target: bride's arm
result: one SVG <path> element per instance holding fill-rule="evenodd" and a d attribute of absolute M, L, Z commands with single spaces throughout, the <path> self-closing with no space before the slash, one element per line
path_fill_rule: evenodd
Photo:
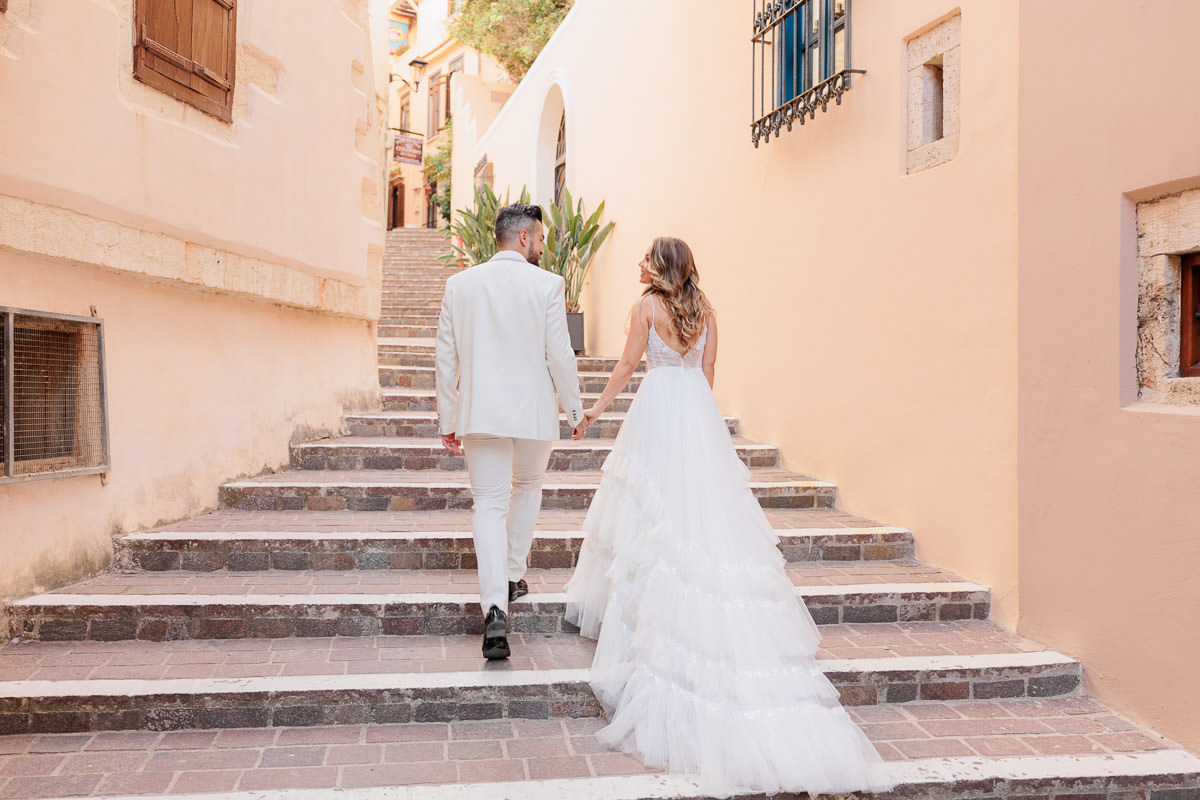
<path fill-rule="evenodd" d="M 636 303 L 631 312 L 631 322 L 628 337 L 623 352 L 598 401 L 585 413 L 593 419 L 605 410 L 625 387 L 635 372 L 645 352 L 649 328 L 649 299 L 643 298 Z"/>
<path fill-rule="evenodd" d="M 705 347 L 702 357 L 702 370 L 711 387 L 715 384 L 715 365 L 717 356 L 718 340 L 717 324 L 715 313 L 710 313 L 707 323 L 708 327 Z"/>

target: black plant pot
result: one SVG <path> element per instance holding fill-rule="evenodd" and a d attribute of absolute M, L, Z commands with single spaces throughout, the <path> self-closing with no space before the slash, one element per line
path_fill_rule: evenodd
<path fill-rule="evenodd" d="M 567 324 L 571 345 L 576 354 L 582 354 L 584 351 L 584 333 L 583 312 L 567 312 Z"/>

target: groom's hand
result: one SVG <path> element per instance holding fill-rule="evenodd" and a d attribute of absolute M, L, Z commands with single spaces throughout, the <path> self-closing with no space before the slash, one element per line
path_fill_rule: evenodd
<path fill-rule="evenodd" d="M 590 420 L 586 418 L 577 425 L 572 432 L 572 439 L 576 441 L 583 439 L 590 424 Z"/>
<path fill-rule="evenodd" d="M 452 433 L 441 435 L 442 446 L 447 450 L 454 455 L 458 456 L 462 456 L 462 442 Z"/>

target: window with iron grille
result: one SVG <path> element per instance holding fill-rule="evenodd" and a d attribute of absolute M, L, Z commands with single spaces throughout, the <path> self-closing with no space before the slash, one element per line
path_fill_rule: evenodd
<path fill-rule="evenodd" d="M 554 183 L 554 205 L 561 205 L 566 184 L 566 136 L 565 111 L 560 121 L 557 137 L 555 162 L 553 175 Z"/>
<path fill-rule="evenodd" d="M 134 74 L 137 79 L 226 122 L 231 122 L 235 63 L 236 0 L 135 0 L 136 37 L 134 51 Z"/>
<path fill-rule="evenodd" d="M 3 324 L 3 346 L 0 350 L 0 455 L 4 463 L 0 481 L 24 480 L 33 478 L 109 472 L 109 464 L 102 322 L 96 318 L 76 317 L 0 307 L 0 320 Z"/>
<path fill-rule="evenodd" d="M 756 147 L 785 129 L 790 131 L 795 122 L 804 123 L 815 116 L 817 110 L 827 110 L 829 102 L 840 104 L 843 94 L 850 88 L 852 75 L 865 72 L 851 68 L 851 0 L 755 0 L 752 44 L 753 64 L 752 99 L 752 139 Z"/>

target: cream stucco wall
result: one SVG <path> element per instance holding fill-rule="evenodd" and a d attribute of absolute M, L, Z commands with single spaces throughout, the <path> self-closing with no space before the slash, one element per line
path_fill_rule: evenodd
<path fill-rule="evenodd" d="M 1200 416 L 1195 409 L 1137 403 L 1136 364 L 1138 272 L 1134 203 L 1200 185 L 1200 82 L 1192 56 L 1195 31 L 1200 30 L 1200 5 L 1169 0 L 1151 0 L 1136 6 L 1068 0 L 1051 4 L 1022 2 L 1020 96 L 1020 519 L 1021 631 L 1083 659 L 1090 688 L 1117 709 L 1194 749 L 1200 749 L 1200 723 L 1191 689 L 1200 659 L 1200 585 L 1195 574 L 1200 561 Z"/>
<path fill-rule="evenodd" d="M 0 305 L 85 316 L 93 305 L 105 322 L 112 471 L 108 475 L 0 483 L 0 599 L 59 584 L 98 568 L 111 553 L 110 534 L 212 509 L 221 481 L 287 464 L 288 441 L 338 429 L 343 409 L 365 407 L 378 397 L 373 325 L 379 314 L 385 165 L 380 158 L 386 106 L 366 0 L 239 3 L 233 123 L 224 123 L 133 79 L 133 0 L 12 0 L 0 18 L 0 108 L 21 110 L 0 117 Z"/>
<path fill-rule="evenodd" d="M 747 436 L 780 444 L 788 467 L 839 484 L 842 508 L 916 530 L 919 556 L 995 588 L 995 617 L 1012 625 L 1018 617 L 1016 504 L 1017 6 L 1004 3 L 962 2 L 960 150 L 947 164 L 906 176 L 906 38 L 954 11 L 959 4 L 937 0 L 854 3 L 853 66 L 866 70 L 840 105 L 755 150 L 749 138 L 751 0 L 732 4 L 686 0 L 580 0 L 473 153 L 495 161 L 497 189 L 530 185 L 547 202 L 554 141 L 538 135 L 547 98 L 561 90 L 567 120 L 567 185 L 593 208 L 602 198 L 617 228 L 596 265 L 584 301 L 589 353 L 619 353 L 628 310 L 638 295 L 636 263 L 654 235 L 678 235 L 690 242 L 722 325 L 716 390 L 724 411 L 741 417 Z"/>

